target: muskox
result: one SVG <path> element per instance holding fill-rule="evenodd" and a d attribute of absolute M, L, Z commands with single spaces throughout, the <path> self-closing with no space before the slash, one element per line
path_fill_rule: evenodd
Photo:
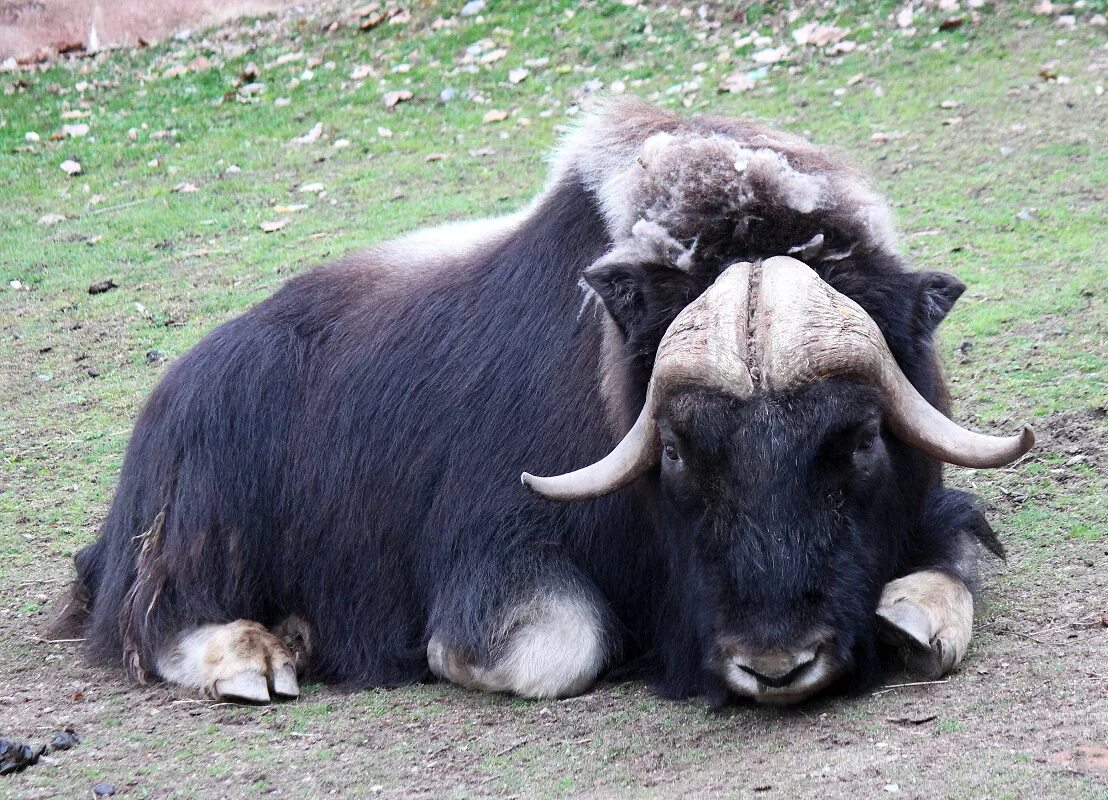
<path fill-rule="evenodd" d="M 61 619 L 81 631 L 89 657 L 123 667 L 136 681 L 163 679 L 223 697 L 262 702 L 298 694 L 297 676 L 348 687 L 392 686 L 439 678 L 475 689 L 549 698 L 584 692 L 602 675 L 642 676 L 667 696 L 793 702 L 827 688 L 865 685 L 898 652 L 929 675 L 957 666 L 970 641 L 978 547 L 1001 548 L 971 495 L 942 486 L 941 462 L 984 468 L 1009 463 L 1032 446 L 1030 429 L 1008 439 L 972 433 L 952 422 L 931 336 L 965 287 L 949 274 L 909 271 L 895 244 L 887 206 L 842 160 L 806 142 L 752 122 L 705 116 L 685 119 L 633 102 L 621 102 L 590 116 L 562 143 L 545 190 L 518 215 L 422 231 L 295 277 L 270 298 L 214 331 L 170 368 L 135 423 L 113 503 L 98 538 L 76 557 L 77 576 Z"/>

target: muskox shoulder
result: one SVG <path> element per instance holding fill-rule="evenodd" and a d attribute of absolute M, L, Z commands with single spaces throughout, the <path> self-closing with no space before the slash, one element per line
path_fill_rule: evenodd
<path fill-rule="evenodd" d="M 293 277 L 272 296 L 258 305 L 247 317 L 255 325 L 271 325 L 283 330 L 291 330 L 300 340 L 315 340 L 349 325 L 364 331 L 381 322 L 380 317 L 395 309 L 397 301 L 415 301 L 430 288 L 465 282 L 481 264 L 489 262 L 495 254 L 525 223 L 530 212 L 530 208 L 509 215 L 452 223 L 421 229 L 348 255 Z"/>

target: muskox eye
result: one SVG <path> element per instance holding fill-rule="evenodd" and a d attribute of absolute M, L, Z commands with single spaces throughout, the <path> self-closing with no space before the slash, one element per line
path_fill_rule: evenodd
<path fill-rule="evenodd" d="M 866 452 L 872 449 L 876 438 L 876 434 L 867 434 L 856 444 L 855 452 Z"/>
<path fill-rule="evenodd" d="M 664 445 L 664 454 L 667 459 L 674 462 L 680 461 L 681 459 L 680 455 L 676 448 L 673 444 L 668 443 Z"/>

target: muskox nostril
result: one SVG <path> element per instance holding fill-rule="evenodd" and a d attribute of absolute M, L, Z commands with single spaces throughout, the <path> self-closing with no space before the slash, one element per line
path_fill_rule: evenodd
<path fill-rule="evenodd" d="M 764 685 L 773 688 L 783 688 L 797 681 L 812 665 L 816 661 L 819 647 L 798 653 L 787 653 L 779 651 L 768 652 L 749 659 L 744 663 L 736 660 L 736 665 L 744 672 L 750 675 Z"/>

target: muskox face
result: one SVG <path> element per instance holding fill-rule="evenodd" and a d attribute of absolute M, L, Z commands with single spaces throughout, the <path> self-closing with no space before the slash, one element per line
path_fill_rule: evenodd
<path fill-rule="evenodd" d="M 867 672 L 875 647 L 874 615 L 882 585 L 893 577 L 895 534 L 910 522 L 882 429 L 880 394 L 871 387 L 849 380 L 830 380 L 806 385 L 794 391 L 744 398 L 693 386 L 676 389 L 659 410 L 658 423 L 662 452 L 659 469 L 661 515 L 668 535 L 690 546 L 684 549 L 693 585 L 700 588 L 699 623 L 707 667 L 734 693 L 769 702 L 794 702 L 819 691 L 856 666 Z"/>
<path fill-rule="evenodd" d="M 733 692 L 767 702 L 796 702 L 831 684 L 854 667 L 865 673 L 874 651 L 875 613 L 881 588 L 893 575 L 897 547 L 918 516 L 922 487 L 900 486 L 904 460 L 923 456 L 977 468 L 1008 464 L 1034 445 L 1030 428 L 1013 437 L 990 437 L 963 429 L 926 401 L 902 372 L 876 323 L 864 310 L 795 258 L 775 257 L 762 262 L 732 264 L 672 318 L 658 342 L 642 410 L 623 440 L 601 461 L 565 475 L 544 478 L 523 474 L 523 483 L 546 498 L 566 501 L 598 497 L 657 473 L 659 488 L 656 500 L 665 534 L 674 541 L 675 566 L 688 580 L 708 668 Z M 653 327 L 650 300 L 681 295 L 664 281 L 629 287 L 622 276 L 603 299 L 624 332 Z M 919 328 L 927 335 L 960 293 L 962 285 L 920 274 Z M 637 320 L 625 312 L 637 306 Z"/>

